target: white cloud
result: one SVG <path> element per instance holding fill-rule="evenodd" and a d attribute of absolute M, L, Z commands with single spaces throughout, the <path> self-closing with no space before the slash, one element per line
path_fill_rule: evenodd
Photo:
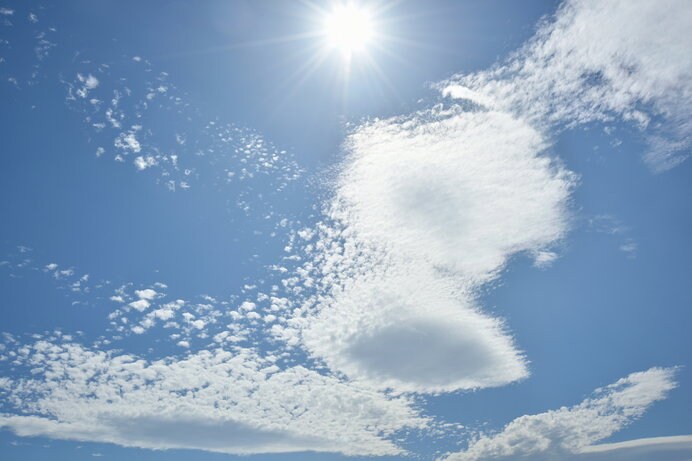
<path fill-rule="evenodd" d="M 593 445 L 583 448 L 579 453 L 560 453 L 557 458 L 552 454 L 544 453 L 530 455 L 529 459 L 537 461 L 650 461 L 689 461 L 692 457 L 692 435 L 650 438 L 630 440 L 623 442 Z M 509 459 L 518 459 L 514 457 Z"/>
<path fill-rule="evenodd" d="M 634 442 L 620 446 L 598 446 L 593 444 L 609 437 L 643 415 L 650 405 L 665 398 L 670 391 L 676 387 L 674 379 L 675 369 L 653 368 L 644 372 L 634 373 L 604 388 L 596 390 L 595 394 L 577 405 L 534 415 L 522 416 L 511 422 L 499 433 L 491 435 L 482 434 L 479 438 L 471 442 L 466 450 L 446 457 L 447 461 L 507 460 L 519 457 L 529 457 L 533 460 L 570 459 L 594 459 L 590 457 L 581 458 L 584 453 L 602 453 L 638 445 Z M 692 454 L 688 444 L 687 455 Z"/>
<path fill-rule="evenodd" d="M 5 401 L 19 407 L 14 415 L 0 414 L 0 425 L 22 436 L 43 436 L 61 439 L 115 443 L 119 445 L 158 449 L 189 448 L 236 454 L 311 451 L 341 452 L 350 455 L 388 455 L 402 453 L 387 437 L 400 429 L 426 426 L 427 421 L 417 416 L 407 398 L 393 398 L 322 375 L 299 366 L 280 370 L 271 362 L 246 349 L 201 351 L 181 359 L 169 358 L 150 362 L 136 357 L 89 350 L 74 344 L 62 344 L 40 341 L 21 348 L 18 360 L 39 370 L 34 376 L 5 383 L 0 391 L 8 397 Z"/>
<path fill-rule="evenodd" d="M 660 437 L 631 440 L 623 442 L 594 445 L 585 448 L 573 456 L 574 461 L 649 461 L 653 460 L 660 461 L 686 461 L 692 458 L 692 434 L 680 436 Z"/>
<path fill-rule="evenodd" d="M 97 88 L 99 84 L 99 80 L 94 76 L 90 73 L 87 77 L 82 80 L 86 88 L 90 90 Z"/>
<path fill-rule="evenodd" d="M 650 149 L 644 158 L 654 171 L 662 171 L 677 165 L 689 155 L 692 124 L 692 56 L 689 51 L 692 46 L 692 8 L 687 0 L 669 0 L 658 2 L 643 0 L 625 0 L 602 2 L 591 0 L 573 0 L 563 3 L 554 18 L 541 27 L 534 38 L 504 63 L 484 72 L 456 77 L 440 86 L 445 94 L 475 101 L 493 109 L 508 110 L 542 126 L 568 125 L 617 119 L 631 121 L 650 133 Z"/>
<path fill-rule="evenodd" d="M 487 107 L 493 107 L 493 100 L 480 93 L 460 85 L 451 84 L 443 88 L 442 92 L 443 96 L 450 97 L 454 99 L 462 99 L 467 100 L 479 105 Z"/>
<path fill-rule="evenodd" d="M 479 311 L 475 291 L 496 277 L 513 254 L 524 252 L 537 255 L 562 238 L 569 224 L 568 203 L 575 177 L 544 152 L 550 146 L 540 132 L 506 112 L 453 109 L 433 109 L 409 116 L 371 123 L 356 130 L 347 140 L 348 157 L 338 180 L 329 216 L 334 225 L 322 227 L 317 242 L 306 243 L 311 250 L 309 262 L 297 273 L 305 287 L 315 286 L 318 293 L 289 325 L 300 333 L 275 328 L 282 337 L 299 335 L 310 353 L 351 378 L 399 391 L 434 392 L 499 386 L 528 376 L 523 356 L 499 320 Z"/>
<path fill-rule="evenodd" d="M 77 74 L 77 79 L 82 85 L 82 87 L 76 90 L 76 94 L 81 98 L 87 98 L 90 91 L 98 87 L 100 82 L 96 77 L 91 74 L 85 76 L 81 74 Z"/>
<path fill-rule="evenodd" d="M 588 223 L 589 229 L 595 232 L 606 234 L 618 238 L 620 241 L 618 245 L 619 250 L 625 254 L 628 258 L 632 259 L 636 257 L 638 246 L 637 242 L 630 235 L 630 229 L 614 216 L 606 214 L 602 215 L 598 215 L 588 219 Z"/>
<path fill-rule="evenodd" d="M 139 156 L 134 159 L 134 163 L 137 169 L 137 170 L 141 171 L 156 165 L 157 163 L 156 159 L 151 156 Z"/>
<path fill-rule="evenodd" d="M 129 303 L 129 306 L 136 310 L 141 312 L 149 308 L 150 306 L 150 302 L 145 299 L 140 299 Z"/>
<path fill-rule="evenodd" d="M 447 108 L 437 107 L 408 116 L 368 123 L 356 129 L 346 142 L 347 157 L 337 179 L 334 197 L 326 213 L 334 228 L 306 246 L 311 259 L 297 273 L 304 289 L 317 289 L 317 295 L 306 301 L 288 327 L 273 330 L 282 338 L 299 338 L 314 357 L 348 376 L 403 391 L 439 391 L 504 384 L 526 376 L 522 358 L 499 322 L 478 311 L 474 293 L 497 276 L 512 255 L 523 252 L 533 254 L 536 267 L 549 266 L 558 256 L 551 248 L 564 236 L 568 226 L 568 204 L 576 178 L 548 156 L 547 130 L 595 121 L 628 120 L 666 141 L 677 142 L 681 146 L 662 161 L 649 162 L 656 171 L 672 158 L 680 159 L 688 143 L 692 98 L 692 56 L 689 52 L 692 11 L 683 0 L 661 4 L 642 1 L 601 2 L 576 0 L 565 3 L 550 22 L 543 23 L 536 36 L 505 63 L 485 72 L 456 77 L 439 85 L 445 95 L 470 101 Z M 484 360 L 488 370 L 508 370 L 482 379 L 473 378 Z M 427 366 L 424 379 L 411 373 L 413 363 Z M 398 348 L 385 347 L 386 339 L 400 344 Z M 470 329 L 461 326 L 480 323 L 486 328 Z M 455 358 L 456 367 L 439 357 Z"/>
<path fill-rule="evenodd" d="M 163 308 L 157 309 L 148 314 L 155 318 L 165 321 L 172 319 L 175 315 L 175 311 L 178 307 L 174 305 L 172 306 L 166 304 Z"/>
<path fill-rule="evenodd" d="M 558 257 L 553 248 L 568 231 L 570 195 L 576 178 L 551 156 L 547 130 L 561 125 L 622 118 L 654 131 L 647 160 L 657 171 L 679 164 L 688 145 L 690 100 L 689 9 L 678 1 L 666 5 L 683 6 L 681 15 L 658 14 L 660 7 L 636 1 L 607 4 L 575 0 L 562 7 L 554 21 L 542 27 L 536 38 L 505 64 L 488 72 L 459 77 L 443 84 L 445 95 L 468 102 L 363 125 L 347 138 L 347 154 L 327 210 L 327 224 L 299 231 L 308 258 L 295 277 L 283 281 L 298 300 L 271 316 L 249 300 L 234 313 L 246 320 L 273 318 L 272 331 L 291 346 L 302 345 L 337 374 L 327 376 L 301 367 L 283 368 L 247 349 L 184 351 L 189 356 L 153 361 L 89 350 L 80 346 L 38 343 L 24 360 L 38 372 L 33 378 L 7 379 L 0 384 L 18 411 L 0 416 L 0 423 L 19 434 L 116 443 L 147 448 L 196 448 L 235 454 L 313 450 L 369 455 L 399 454 L 401 450 L 388 438 L 398 430 L 426 425 L 401 392 L 439 392 L 503 385 L 528 376 L 526 360 L 501 320 L 481 310 L 477 297 L 479 290 L 497 277 L 513 255 L 533 256 L 536 267 L 546 267 Z M 454 459 L 511 454 L 597 456 L 668 446 L 668 442 L 632 441 L 622 445 L 592 445 L 625 425 L 673 387 L 671 371 L 654 369 L 622 380 L 575 407 L 519 418 L 498 435 L 482 437 Z M 204 142 L 199 156 L 226 150 L 242 160 L 238 171 L 222 171 L 225 178 L 244 182 L 282 169 L 281 186 L 298 176 L 298 170 L 277 160 L 284 156 L 256 134 L 230 126 L 215 128 L 211 123 Z M 116 161 L 146 148 L 157 153 L 152 127 L 120 131 L 125 114 L 89 104 L 88 111 L 100 111 L 103 130 L 115 129 Z M 135 317 L 119 319 L 136 335 L 177 316 L 182 300 Z M 159 166 L 164 177 L 183 170 L 186 177 L 196 170 L 178 166 L 178 156 L 135 157 L 138 170 Z M 135 291 L 138 298 L 111 298 L 145 312 L 157 296 L 155 289 Z M 231 330 L 212 336 L 226 347 L 255 332 Z M 202 331 L 212 322 L 183 312 L 184 327 Z M 78 76 L 83 98 L 101 83 L 90 74 Z M 169 335 L 181 348 L 190 349 L 190 338 L 177 333 Z M 158 93 L 173 93 L 173 87 L 158 86 Z M 127 119 L 138 119 L 144 114 L 137 109 Z M 135 106 L 149 107 L 141 96 Z M 121 99 L 117 89 L 112 107 Z"/>
<path fill-rule="evenodd" d="M 189 321 L 190 325 L 191 325 L 195 328 L 200 330 L 204 328 L 206 324 L 203 320 L 199 319 L 195 320 L 193 320 Z"/>
<path fill-rule="evenodd" d="M 413 117 L 374 123 L 361 128 L 348 140 L 353 156 L 340 178 L 338 192 L 349 216 L 348 223 L 361 238 L 388 245 L 392 251 L 405 253 L 435 266 L 456 271 L 475 282 L 488 281 L 504 264 L 508 256 L 519 251 L 539 249 L 562 237 L 566 228 L 566 201 L 571 191 L 574 177 L 543 153 L 549 144 L 542 135 L 528 124 L 505 113 L 491 111 L 461 112 L 451 111 L 419 113 Z"/>
<path fill-rule="evenodd" d="M 158 294 L 155 290 L 151 289 L 145 289 L 143 290 L 135 290 L 135 295 L 136 295 L 141 299 L 147 300 L 150 301 L 156 298 Z"/>
<path fill-rule="evenodd" d="M 85 57 L 79 62 L 83 69 L 72 82 L 64 82 L 68 91 L 67 104 L 83 113 L 86 124 L 94 131 L 93 141 L 104 148 L 110 143 L 115 146 L 114 159 L 124 163 L 127 155 L 134 154 L 131 161 L 137 171 L 148 170 L 156 181 L 171 191 L 191 189 L 198 180 L 215 185 L 218 189 L 233 193 L 235 197 L 229 202 L 249 213 L 260 213 L 276 205 L 272 198 L 301 176 L 303 171 L 296 162 L 293 153 L 279 149 L 254 130 L 215 120 L 207 120 L 202 113 L 168 78 L 168 73 L 158 71 L 146 60 L 136 56 L 131 59 L 105 65 L 96 65 Z M 165 127 L 149 122 L 167 117 Z M 99 98 L 89 97 L 91 91 L 99 91 Z M 256 194 L 259 187 L 264 187 L 264 193 Z M 223 164 L 222 170 L 213 167 Z M 190 133 L 191 126 L 198 127 Z M 237 188 L 243 182 L 245 187 Z"/>
<path fill-rule="evenodd" d="M 453 285 L 431 273 L 425 273 L 425 267 L 417 267 L 414 271 L 398 276 L 357 279 L 344 288 L 343 292 L 334 295 L 331 305 L 309 320 L 303 332 L 304 345 L 314 354 L 323 358 L 332 369 L 339 370 L 355 380 L 363 380 L 377 387 L 394 389 L 398 391 L 437 392 L 497 386 L 526 377 L 528 373 L 523 357 L 516 349 L 511 338 L 506 334 L 500 321 L 478 312 L 464 294 L 453 296 Z"/>
<path fill-rule="evenodd" d="M 130 152 L 139 153 L 141 150 L 141 146 L 140 142 L 136 139 L 136 129 L 126 133 L 124 132 L 119 134 L 119 135 L 114 142 L 114 146 L 119 149 L 126 154 Z"/>
<path fill-rule="evenodd" d="M 620 245 L 619 249 L 627 255 L 627 257 L 632 258 L 636 257 L 636 252 L 637 254 L 638 247 L 637 243 L 633 241 L 629 238 L 626 242 L 621 245 Z"/>
<path fill-rule="evenodd" d="M 550 251 L 540 250 L 542 251 L 537 251 L 534 255 L 534 266 L 541 268 L 546 268 L 552 265 L 556 261 L 558 257 L 557 253 Z"/>

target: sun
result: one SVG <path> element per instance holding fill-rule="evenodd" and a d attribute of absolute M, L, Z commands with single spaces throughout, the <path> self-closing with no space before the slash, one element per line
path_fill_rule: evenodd
<path fill-rule="evenodd" d="M 364 8 L 352 3 L 338 5 L 329 13 L 325 16 L 324 23 L 324 31 L 328 46 L 339 51 L 346 57 L 350 58 L 353 54 L 364 51 L 374 35 L 373 22 L 370 12 Z"/>

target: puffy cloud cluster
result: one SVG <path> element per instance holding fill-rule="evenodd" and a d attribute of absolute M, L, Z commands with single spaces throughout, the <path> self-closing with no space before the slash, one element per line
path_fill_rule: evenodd
<path fill-rule="evenodd" d="M 310 244 L 309 285 L 318 279 L 317 292 L 305 314 L 295 321 L 307 349 L 330 366 L 352 378 L 399 391 L 436 392 L 499 386 L 528 376 L 525 360 L 500 321 L 480 311 L 474 296 L 478 288 L 495 278 L 512 255 L 523 252 L 537 257 L 561 239 L 569 226 L 568 202 L 576 177 L 545 153 L 549 144 L 540 132 L 506 112 L 436 108 L 405 117 L 370 123 L 357 129 L 349 138 L 346 146 L 349 155 L 338 178 L 328 216 L 333 225 L 320 228 L 316 243 Z"/>
<path fill-rule="evenodd" d="M 1 358 L 15 366 L 32 370 L 29 378 L 3 379 L 0 383 L 0 391 L 6 404 L 0 414 L 0 425 L 22 436 L 44 436 L 62 439 L 116 443 L 120 445 L 158 449 L 189 448 L 237 454 L 306 451 L 335 451 L 353 455 L 390 455 L 402 452 L 387 437 L 400 430 L 425 427 L 427 420 L 416 415 L 407 398 L 394 398 L 323 375 L 300 366 L 280 370 L 272 357 L 261 357 L 249 349 L 236 348 L 232 350 L 212 349 L 177 359 L 146 360 L 136 356 L 91 350 L 75 343 L 40 340 L 34 343 L 7 350 Z"/>
<path fill-rule="evenodd" d="M 664 6 L 643 2 L 601 2 L 578 0 L 564 3 L 553 20 L 542 25 L 534 38 L 504 63 L 484 72 L 457 76 L 439 85 L 444 94 L 461 101 L 449 107 L 439 106 L 406 116 L 368 123 L 356 128 L 345 143 L 346 157 L 333 186 L 333 201 L 326 206 L 329 231 L 320 230 L 317 242 L 308 244 L 309 261 L 298 275 L 317 293 L 298 310 L 292 325 L 311 355 L 350 377 L 399 391 L 438 392 L 502 385 L 527 376 L 524 359 L 500 321 L 481 311 L 476 300 L 477 289 L 497 277 L 511 256 L 521 253 L 533 255 L 536 267 L 547 267 L 558 257 L 551 249 L 568 230 L 570 194 L 577 178 L 549 155 L 551 130 L 595 121 L 630 120 L 648 129 L 653 144 L 670 146 L 646 154 L 652 168 L 663 171 L 682 160 L 688 147 L 692 69 L 689 38 L 692 10 L 673 0 Z"/>
<path fill-rule="evenodd" d="M 555 249 L 570 227 L 570 197 L 577 179 L 551 153 L 551 129 L 596 121 L 629 120 L 649 129 L 651 150 L 645 158 L 656 171 L 670 168 L 683 160 L 689 145 L 692 71 L 689 28 L 692 12 L 682 1 L 669 0 L 665 6 L 639 0 L 607 2 L 576 0 L 565 3 L 529 43 L 507 61 L 485 72 L 456 77 L 438 86 L 456 101 L 406 116 L 373 121 L 355 128 L 344 144 L 346 156 L 332 184 L 323 224 L 295 233 L 303 242 L 300 266 L 283 280 L 284 293 L 277 288 L 240 303 L 167 299 L 164 285 L 119 291 L 111 298 L 119 306 L 109 317 L 116 333 L 141 335 L 159 326 L 176 332 L 169 336 L 188 351 L 186 355 L 147 359 L 125 353 L 102 351 L 66 341 L 48 340 L 0 347 L 2 361 L 13 369 L 0 383 L 3 403 L 0 424 L 21 435 L 104 442 L 147 448 L 192 448 L 235 454 L 330 450 L 350 455 L 401 455 L 398 434 L 433 424 L 419 414 L 411 393 L 437 393 L 505 385 L 528 377 L 527 361 L 502 320 L 483 310 L 477 292 L 499 276 L 512 256 L 528 255 L 537 267 L 547 267 L 559 257 Z M 189 188 L 193 178 L 233 189 L 236 206 L 272 215 L 270 201 L 302 173 L 290 156 L 253 131 L 217 121 L 202 121 L 163 73 L 136 56 L 126 69 L 142 75 L 140 88 L 120 80 L 121 70 L 107 65 L 82 69 L 67 86 L 68 104 L 81 112 L 98 144 L 99 157 L 111 146 L 115 160 L 131 159 L 137 169 L 153 173 L 172 190 Z M 638 417 L 675 387 L 672 369 L 653 369 L 629 375 L 576 406 L 518 418 L 494 435 L 483 435 L 447 459 L 464 461 L 522 456 L 591 460 L 642 456 L 657 447 L 690 450 L 688 437 L 596 445 Z M 50 263 L 44 270 L 60 280 L 73 280 L 75 272 Z M 165 137 L 151 121 L 163 113 L 174 121 Z M 248 338 L 262 340 L 263 354 L 244 346 Z M 233 322 L 213 331 L 222 310 Z M 190 341 L 209 338 L 209 350 L 200 350 Z M 304 362 L 296 366 L 281 360 L 292 353 Z M 84 292 L 88 276 L 70 285 Z"/>
<path fill-rule="evenodd" d="M 300 177 L 302 171 L 290 152 L 277 147 L 255 130 L 229 123 L 201 118 L 198 108 L 172 83 L 168 72 L 157 71 L 149 61 L 138 58 L 122 62 L 97 65 L 86 61 L 74 79 L 62 81 L 67 91 L 66 104 L 81 113 L 87 126 L 92 130 L 91 140 L 98 144 L 96 155 L 100 157 L 110 154 L 116 162 L 132 163 L 137 171 L 147 171 L 170 191 L 186 190 L 199 183 L 212 184 L 222 190 L 236 194 L 235 205 L 247 212 L 257 207 L 264 213 L 274 205 L 266 200 L 258 204 L 258 196 L 276 194 Z M 168 120 L 164 130 L 156 123 L 163 116 Z M 260 188 L 265 189 L 265 183 L 272 183 L 261 195 L 256 192 Z"/>

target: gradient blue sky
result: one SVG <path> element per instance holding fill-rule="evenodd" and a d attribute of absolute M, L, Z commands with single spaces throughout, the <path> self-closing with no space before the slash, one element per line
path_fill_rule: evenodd
<path fill-rule="evenodd" d="M 322 23 L 338 3 L 285 1 L 86 1 L 45 2 L 0 0 L 0 176 L 2 225 L 0 235 L 0 459 L 64 459 L 274 459 L 625 460 L 687 460 L 692 457 L 691 206 L 692 8 L 687 1 L 378 1 L 359 4 L 371 12 L 375 36 L 347 67 L 341 52 L 327 48 Z"/>

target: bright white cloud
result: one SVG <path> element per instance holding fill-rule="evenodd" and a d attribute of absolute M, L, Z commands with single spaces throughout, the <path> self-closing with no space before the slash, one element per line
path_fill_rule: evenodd
<path fill-rule="evenodd" d="M 528 124 L 505 113 L 490 111 L 463 111 L 452 109 L 416 114 L 412 117 L 377 122 L 363 127 L 351 136 L 348 147 L 353 155 L 339 181 L 338 192 L 348 217 L 348 223 L 361 238 L 388 246 L 393 253 L 401 252 L 437 267 L 454 271 L 475 283 L 487 281 L 504 265 L 508 256 L 520 251 L 541 249 L 562 237 L 567 225 L 566 205 L 573 183 L 574 176 L 545 154 L 548 143 L 542 135 Z"/>
<path fill-rule="evenodd" d="M 96 77 L 91 74 L 89 74 L 85 77 L 80 74 L 78 76 L 79 80 L 83 82 L 84 83 L 84 87 L 89 90 L 92 90 L 98 87 L 99 83 L 99 81 Z"/>
<path fill-rule="evenodd" d="M 141 171 L 156 165 L 157 163 L 156 159 L 151 156 L 139 156 L 134 159 L 134 163 L 137 169 L 137 170 Z"/>
<path fill-rule="evenodd" d="M 140 142 L 136 139 L 136 130 L 133 130 L 128 133 L 122 133 L 116 138 L 114 142 L 114 146 L 122 151 L 122 152 L 127 153 L 131 152 L 138 153 L 142 150 Z"/>
<path fill-rule="evenodd" d="M 500 321 L 478 312 L 465 296 L 453 296 L 453 286 L 433 274 L 424 274 L 425 268 L 418 268 L 415 272 L 395 277 L 380 277 L 354 280 L 342 293 L 335 294 L 331 305 L 309 320 L 303 333 L 304 343 L 314 354 L 325 359 L 330 368 L 341 371 L 355 380 L 363 380 L 378 387 L 395 389 L 400 391 L 436 392 L 497 386 L 526 377 L 528 373 L 522 356 L 516 349 L 511 338 L 506 334 Z"/>
<path fill-rule="evenodd" d="M 655 171 L 662 171 L 677 165 L 689 155 L 692 126 L 692 42 L 692 9 L 686 0 L 668 0 L 657 2 L 642 0 L 623 0 L 604 2 L 593 0 L 573 0 L 564 2 L 553 19 L 541 27 L 534 38 L 504 63 L 488 71 L 456 77 L 440 86 L 447 95 L 472 101 L 494 109 L 508 110 L 539 125 L 569 125 L 618 119 L 631 121 L 642 128 L 648 128 L 651 148 L 644 158 Z"/>
<path fill-rule="evenodd" d="M 479 311 L 474 291 L 497 276 L 511 255 L 523 252 L 538 254 L 562 238 L 569 224 L 568 201 L 576 177 L 545 153 L 550 144 L 532 126 L 504 112 L 452 109 L 434 109 L 412 115 L 368 124 L 355 131 L 347 140 L 348 157 L 340 175 L 329 217 L 335 225 L 321 227 L 317 243 L 308 243 L 312 258 L 299 274 L 305 286 L 315 285 L 319 294 L 308 302 L 304 315 L 290 322 L 311 354 L 351 378 L 368 381 L 372 385 L 407 392 L 437 392 L 498 386 L 527 377 L 526 362 L 499 320 Z"/>
<path fill-rule="evenodd" d="M 653 132 L 646 160 L 658 171 L 680 163 L 690 145 L 690 10 L 681 2 L 669 1 L 666 8 L 637 0 L 606 3 L 576 0 L 566 3 L 526 46 L 505 63 L 487 72 L 457 77 L 440 85 L 447 96 L 466 101 L 361 126 L 347 138 L 347 157 L 335 180 L 333 201 L 327 204 L 326 223 L 296 233 L 304 242 L 305 264 L 283 282 L 292 297 L 267 316 L 260 303 L 246 301 L 228 314 L 234 322 L 226 331 L 206 336 L 219 344 L 209 351 L 196 351 L 192 340 L 204 336 L 216 318 L 199 315 L 204 309 L 181 300 L 157 306 L 158 293 L 150 288 L 111 297 L 124 306 L 110 316 L 126 331 L 141 335 L 160 323 L 177 330 L 169 336 L 189 356 L 149 361 L 130 356 L 90 350 L 81 346 L 42 342 L 23 348 L 16 361 L 32 369 L 32 378 L 2 379 L 0 387 L 17 411 L 0 416 L 0 424 L 21 435 L 107 442 L 147 448 L 192 448 L 238 454 L 313 450 L 365 455 L 399 454 L 401 450 L 388 438 L 401 429 L 422 427 L 429 423 L 414 412 L 411 399 L 398 393 L 451 391 L 504 385 L 528 377 L 527 362 L 502 321 L 481 310 L 476 294 L 518 254 L 530 255 L 538 268 L 550 265 L 558 256 L 554 249 L 569 228 L 569 201 L 576 177 L 550 155 L 550 128 L 613 118 L 631 121 Z M 218 174 L 228 184 L 276 174 L 276 191 L 301 174 L 289 157 L 250 130 L 209 121 L 197 141 L 175 134 L 175 155 L 161 154 L 169 149 L 154 141 L 154 127 L 121 128 L 156 107 L 179 108 L 182 122 L 172 131 L 184 133 L 192 117 L 162 74 L 135 97 L 119 82 L 108 88 L 108 73 L 101 71 L 102 82 L 90 73 L 79 74 L 73 89 L 90 125 L 110 136 L 120 162 L 131 153 L 136 169 L 157 168 L 162 176 L 196 177 L 197 169 L 190 159 L 227 151 L 236 162 Z M 516 419 L 497 435 L 481 437 L 451 460 L 516 455 L 577 457 L 639 455 L 652 447 L 687 449 L 686 440 L 633 441 L 623 444 L 595 445 L 635 418 L 674 387 L 671 370 L 654 369 L 627 377 L 574 407 Z M 303 346 L 312 357 L 324 362 L 336 375 L 325 375 L 299 366 L 280 369 L 273 358 L 262 358 L 248 349 L 219 350 L 258 332 L 245 329 L 264 318 L 283 347 Z M 112 101 L 86 98 L 97 87 L 100 94 L 114 94 Z M 237 197 L 237 206 L 249 210 L 248 191 Z M 188 181 L 172 181 L 172 189 L 189 187 Z M 173 105 L 151 103 L 170 96 Z M 55 277 L 74 275 L 67 269 Z"/>
<path fill-rule="evenodd" d="M 81 74 L 77 74 L 77 80 L 81 83 L 81 87 L 75 90 L 76 95 L 83 99 L 87 98 L 90 91 L 96 89 L 99 85 L 99 81 L 96 77 L 91 74 L 85 76 Z"/>
<path fill-rule="evenodd" d="M 553 453 L 532 454 L 528 459 L 539 461 L 552 461 L 556 460 L 563 461 L 689 461 L 692 457 L 692 435 L 676 436 L 629 440 L 624 442 L 592 445 L 577 453 L 560 453 L 557 458 Z M 518 458 L 510 457 L 511 461 Z M 498 458 L 488 458 L 492 460 Z M 508 458 L 499 458 L 503 460 Z"/>
<path fill-rule="evenodd" d="M 149 308 L 150 307 L 150 303 L 148 300 L 144 299 L 140 299 L 129 303 L 129 306 L 136 310 L 141 312 Z"/>
<path fill-rule="evenodd" d="M 156 298 L 158 294 L 155 290 L 149 288 L 147 289 L 139 290 L 135 290 L 135 294 L 141 299 L 147 300 L 150 301 Z"/>
<path fill-rule="evenodd" d="M 311 354 L 347 376 L 403 391 L 440 391 L 505 384 L 527 375 L 522 358 L 499 322 L 477 310 L 474 292 L 498 275 L 512 255 L 523 252 L 533 254 L 536 267 L 548 267 L 558 256 L 551 248 L 567 231 L 569 198 L 576 177 L 545 153 L 551 147 L 546 132 L 550 129 L 595 121 L 630 120 L 664 141 L 687 147 L 692 91 L 692 56 L 689 52 L 692 10 L 679 0 L 660 5 L 642 1 L 602 2 L 574 0 L 564 4 L 553 19 L 542 26 L 534 38 L 505 63 L 485 72 L 456 77 L 440 85 L 446 95 L 471 102 L 366 124 L 352 133 L 345 144 L 348 156 L 338 176 L 327 217 L 337 226 L 315 243 L 306 244 L 313 259 L 297 273 L 307 288 L 317 287 L 318 295 L 303 304 L 292 324 L 296 331 L 276 328 L 282 338 L 300 338 Z M 659 171 L 681 160 L 685 150 L 677 149 L 649 163 Z M 426 369 L 425 377 L 413 376 L 416 363 Z M 483 369 L 496 370 L 492 378 Z M 486 325 L 471 330 L 466 325 Z M 456 365 L 441 357 L 455 358 Z M 400 347 L 385 347 L 388 342 Z"/>
<path fill-rule="evenodd" d="M 158 71 L 146 60 L 136 56 L 131 60 L 97 66 L 85 60 L 81 62 L 82 71 L 78 73 L 73 81 L 64 81 L 67 91 L 67 104 L 83 114 L 88 127 L 94 130 L 92 140 L 102 146 L 113 145 L 113 159 L 124 163 L 128 155 L 134 154 L 131 163 L 137 171 L 148 170 L 156 181 L 171 191 L 190 189 L 198 181 L 215 184 L 217 188 L 234 193 L 234 205 L 247 213 L 256 212 L 265 213 L 277 204 L 270 199 L 302 175 L 302 171 L 291 152 L 279 149 L 254 130 L 215 120 L 203 119 L 197 107 L 169 81 L 167 73 Z M 165 128 L 150 122 L 165 115 L 168 119 Z M 106 154 L 108 150 L 104 147 L 97 150 L 97 157 Z M 262 194 L 255 193 L 259 186 L 265 190 Z M 98 99 L 89 95 L 96 91 L 99 95 Z M 194 132 L 194 142 L 189 138 Z"/>
<path fill-rule="evenodd" d="M 556 261 L 558 257 L 557 253 L 550 251 L 539 251 L 534 254 L 534 266 L 541 268 L 546 268 L 552 265 Z"/>
<path fill-rule="evenodd" d="M 202 351 L 184 358 L 147 361 L 131 355 L 119 355 L 90 350 L 78 345 L 40 341 L 20 348 L 14 361 L 35 369 L 30 378 L 4 380 L 0 393 L 17 408 L 15 414 L 0 414 L 0 425 L 22 436 L 43 436 L 71 440 L 109 442 L 121 445 L 156 449 L 189 448 L 236 454 L 308 451 L 340 452 L 351 455 L 386 455 L 402 453 L 387 437 L 398 430 L 425 426 L 427 421 L 417 416 L 407 398 L 393 398 L 322 375 L 299 366 L 281 370 L 270 360 L 261 358 L 248 349 Z"/>
<path fill-rule="evenodd" d="M 634 373 L 604 388 L 596 390 L 594 394 L 577 405 L 534 415 L 522 416 L 511 422 L 499 433 L 491 435 L 481 435 L 478 439 L 471 442 L 465 451 L 450 455 L 444 460 L 454 461 L 508 460 L 527 456 L 534 460 L 569 459 L 583 459 L 575 456 L 584 453 L 597 453 L 600 449 L 594 443 L 607 438 L 641 416 L 654 403 L 665 398 L 669 392 L 677 386 L 674 379 L 675 369 L 653 368 L 647 371 Z M 603 448 L 600 452 L 610 451 Z"/>

